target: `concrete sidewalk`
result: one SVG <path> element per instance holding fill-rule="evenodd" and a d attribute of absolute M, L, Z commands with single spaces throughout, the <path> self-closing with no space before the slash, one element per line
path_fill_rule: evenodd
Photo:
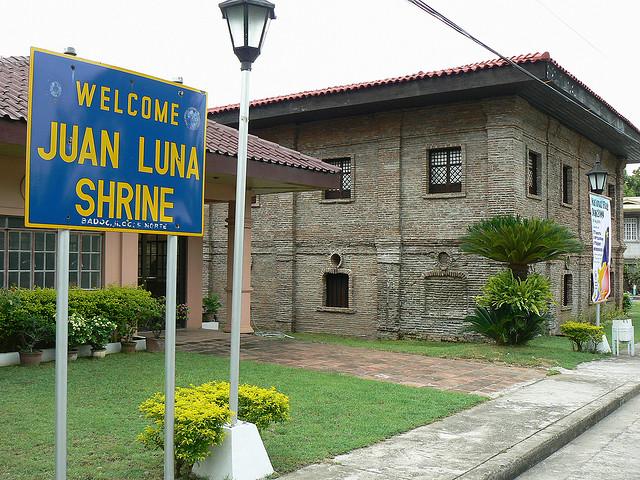
<path fill-rule="evenodd" d="M 638 450 L 640 443 L 640 395 L 622 406 L 616 411 L 566 446 L 519 477 L 518 480 L 626 480 L 640 478 L 640 456 Z"/>
<path fill-rule="evenodd" d="M 581 365 L 576 371 L 565 371 L 443 420 L 411 431 L 372 446 L 330 459 L 323 463 L 309 466 L 281 478 L 289 480 L 336 480 L 340 479 L 359 480 L 406 479 L 445 480 L 513 479 L 572 440 L 640 392 L 640 358 L 620 357 Z"/>

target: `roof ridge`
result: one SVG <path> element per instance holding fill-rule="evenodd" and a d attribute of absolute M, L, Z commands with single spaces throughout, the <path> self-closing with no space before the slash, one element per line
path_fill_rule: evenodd
<path fill-rule="evenodd" d="M 251 101 L 251 106 L 259 106 L 289 100 L 301 99 L 311 96 L 319 96 L 327 94 L 340 93 L 354 89 L 359 89 L 394 83 L 402 83 L 427 78 L 455 75 L 471 70 L 492 68 L 502 66 L 507 63 L 502 58 L 498 57 L 464 65 L 425 72 L 421 71 L 409 74 L 381 79 L 338 85 L 267 97 Z M 518 64 L 535 63 L 539 61 L 553 61 L 548 50 L 543 52 L 531 52 L 506 58 Z M 218 106 L 207 109 L 209 113 L 220 113 L 239 109 L 239 103 Z"/>

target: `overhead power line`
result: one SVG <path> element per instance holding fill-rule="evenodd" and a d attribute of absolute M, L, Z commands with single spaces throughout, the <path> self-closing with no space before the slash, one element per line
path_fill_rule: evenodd
<path fill-rule="evenodd" d="M 406 0 L 435 18 L 460 34 L 489 51 L 518 70 L 528 77 L 547 88 L 564 99 L 570 102 L 606 125 L 612 128 L 638 146 L 640 146 L 640 141 L 621 131 L 613 125 L 577 101 L 564 91 L 555 88 L 520 65 L 491 47 L 439 12 L 422 0 Z"/>
<path fill-rule="evenodd" d="M 579 31 L 566 21 L 558 14 L 547 5 L 540 0 L 534 0 L 541 6 L 557 20 L 569 29 L 590 46 L 594 50 L 599 53 L 604 57 L 607 58 L 606 54 L 597 46 Z"/>

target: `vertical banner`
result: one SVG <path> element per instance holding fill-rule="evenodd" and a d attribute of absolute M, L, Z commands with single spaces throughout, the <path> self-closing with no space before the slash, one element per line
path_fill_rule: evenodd
<path fill-rule="evenodd" d="M 606 301 L 610 294 L 611 248 L 611 204 L 609 198 L 601 195 L 594 194 L 590 194 L 593 251 L 592 276 L 593 285 L 592 302 L 597 303 Z"/>

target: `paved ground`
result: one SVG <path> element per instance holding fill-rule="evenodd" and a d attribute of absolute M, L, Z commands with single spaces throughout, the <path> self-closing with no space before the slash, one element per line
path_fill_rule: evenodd
<path fill-rule="evenodd" d="M 636 397 L 566 446 L 518 478 L 518 480 L 598 480 L 602 479 L 615 480 L 627 480 L 640 478 L 640 397 Z"/>
<path fill-rule="evenodd" d="M 331 345 L 288 339 L 267 338 L 243 334 L 241 342 L 242 359 L 246 359 L 323 371 L 339 372 L 369 379 L 379 380 L 420 387 L 433 387 L 444 390 L 452 390 L 494 397 L 518 387 L 544 378 L 547 373 L 540 369 L 520 368 L 486 362 L 467 360 L 443 359 L 410 354 L 372 350 L 338 345 Z M 183 330 L 178 332 L 176 347 L 180 350 L 228 356 L 230 348 L 229 335 L 221 332 L 206 330 Z"/>
<path fill-rule="evenodd" d="M 621 357 L 582 365 L 577 370 L 550 377 L 438 422 L 419 428 L 377 444 L 309 466 L 280 478 L 288 480 L 419 480 L 477 480 L 513 478 L 575 437 L 567 438 L 567 432 L 576 432 L 589 427 L 625 399 L 640 392 L 640 358 Z M 640 478 L 638 471 L 631 468 L 630 464 L 621 463 L 615 467 L 626 473 L 621 476 L 612 477 L 609 470 L 600 476 L 570 478 Z M 635 443 L 627 443 L 626 453 L 638 457 L 637 439 L 635 435 Z M 630 442 L 632 437 L 621 436 L 619 442 Z M 526 480 L 543 478 L 533 474 Z M 575 471 L 582 467 L 576 462 Z M 552 475 L 547 478 L 563 479 Z"/>

